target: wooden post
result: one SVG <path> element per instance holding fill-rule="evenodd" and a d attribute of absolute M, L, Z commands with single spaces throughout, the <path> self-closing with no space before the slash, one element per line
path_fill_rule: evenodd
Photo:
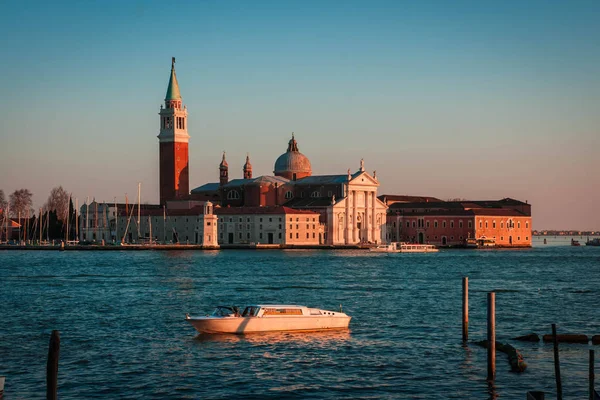
<path fill-rule="evenodd" d="M 557 400 L 562 400 L 562 385 L 560 373 L 559 352 L 558 347 L 558 343 L 556 331 L 556 324 L 552 324 L 552 331 L 554 347 L 554 354 L 555 374 L 557 390 Z"/>
<path fill-rule="evenodd" d="M 491 381 L 495 380 L 496 364 L 495 360 L 496 356 L 495 329 L 495 293 L 493 292 L 488 293 L 487 322 L 487 330 L 488 352 L 488 358 L 487 356 L 488 363 L 487 368 L 488 372 L 487 379 Z"/>
<path fill-rule="evenodd" d="M 60 338 L 59 331 L 53 329 L 51 336 L 49 344 L 48 358 L 47 365 L 47 390 L 46 395 L 48 400 L 57 400 L 57 389 L 58 367 L 59 356 L 60 346 Z"/>
<path fill-rule="evenodd" d="M 462 338 L 463 342 L 467 342 L 468 340 L 468 283 L 468 277 L 463 277 L 463 300 L 462 304 L 463 308 L 462 309 L 463 313 L 462 324 Z"/>
<path fill-rule="evenodd" d="M 595 396 L 594 394 L 595 388 L 594 379 L 595 381 L 594 366 L 594 350 L 589 350 L 589 399 L 591 400 L 595 400 Z"/>

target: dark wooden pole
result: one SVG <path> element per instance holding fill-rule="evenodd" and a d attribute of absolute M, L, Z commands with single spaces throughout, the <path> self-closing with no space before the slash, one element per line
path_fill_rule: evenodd
<path fill-rule="evenodd" d="M 463 342 L 468 342 L 468 323 L 469 325 L 468 316 L 468 277 L 463 277 L 463 296 L 462 309 L 463 313 L 462 324 L 462 338 Z"/>
<path fill-rule="evenodd" d="M 495 293 L 493 292 L 488 293 L 488 297 L 487 318 L 488 318 L 487 325 L 488 357 L 487 356 L 488 362 L 487 368 L 488 372 L 487 380 L 491 381 L 495 380 L 496 364 L 496 360 L 495 325 Z"/>
<path fill-rule="evenodd" d="M 559 353 L 557 336 L 556 331 L 556 324 L 552 324 L 552 331 L 554 347 L 554 354 L 555 374 L 557 390 L 557 400 L 562 400 L 562 385 L 560 373 Z"/>
<path fill-rule="evenodd" d="M 51 336 L 49 344 L 48 358 L 47 365 L 47 393 L 46 395 L 48 400 L 57 400 L 57 388 L 58 368 L 60 345 L 60 338 L 59 331 L 53 329 Z"/>
<path fill-rule="evenodd" d="M 589 350 L 589 399 L 591 400 L 595 400 L 594 392 L 595 390 L 595 386 L 594 379 L 595 381 L 594 366 L 594 350 Z"/>

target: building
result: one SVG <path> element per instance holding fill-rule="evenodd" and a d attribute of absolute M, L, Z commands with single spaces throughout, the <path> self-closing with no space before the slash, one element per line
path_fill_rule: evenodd
<path fill-rule="evenodd" d="M 363 159 L 360 163 L 360 167 L 356 172 L 337 175 L 312 175 L 312 167 L 307 157 L 300 152 L 293 133 L 286 151 L 276 159 L 274 166 L 274 175 L 264 175 L 253 178 L 249 157 L 245 158 L 244 178 L 229 180 L 229 167 L 224 153 L 219 167 L 220 175 L 219 182 L 208 183 L 192 190 L 191 195 L 192 199 L 218 201 L 222 208 L 273 207 L 283 206 L 288 208 L 319 213 L 319 219 L 324 225 L 323 237 L 318 243 L 330 245 L 354 245 L 362 243 L 380 243 L 385 240 L 385 227 L 387 206 L 376 197 L 379 184 L 375 171 L 372 175 L 365 171 Z"/>
<path fill-rule="evenodd" d="M 218 216 L 219 244 L 237 245 L 242 244 L 268 244 L 291 245 L 316 245 L 323 244 L 324 224 L 320 223 L 318 213 L 304 210 L 297 210 L 282 206 L 268 206 L 264 207 L 230 207 L 216 208 L 215 212 Z"/>
<path fill-rule="evenodd" d="M 502 247 L 530 247 L 532 238 L 531 229 L 531 204 L 508 198 L 496 201 L 456 201 L 446 202 L 433 198 L 421 198 L 422 201 L 414 201 L 415 197 L 392 196 L 384 195 L 380 199 L 394 202 L 389 205 L 387 220 L 387 229 L 386 240 L 395 242 L 400 241 L 434 244 L 440 246 L 466 246 L 468 238 L 482 242 L 486 241 Z"/>
<path fill-rule="evenodd" d="M 212 202 L 184 201 L 168 201 L 166 206 L 141 204 L 125 204 L 121 203 L 113 204 L 93 202 L 82 206 L 78 217 L 79 235 L 79 241 L 98 243 L 104 242 L 109 243 L 162 243 L 196 244 L 213 247 L 217 245 L 217 221 Z"/>

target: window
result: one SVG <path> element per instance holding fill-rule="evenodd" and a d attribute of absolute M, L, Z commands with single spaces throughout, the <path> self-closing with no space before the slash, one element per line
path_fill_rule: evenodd
<path fill-rule="evenodd" d="M 472 228 L 472 221 L 468 221 L 468 228 Z"/>
<path fill-rule="evenodd" d="M 299 225 L 297 223 L 296 225 L 296 229 L 299 229 Z"/>
<path fill-rule="evenodd" d="M 301 196 L 299 197 L 304 198 L 304 192 L 301 192 Z"/>
<path fill-rule="evenodd" d="M 306 238 L 309 239 L 309 234 L 307 231 L 306 236 Z"/>
<path fill-rule="evenodd" d="M 311 197 L 313 198 L 317 198 L 320 197 L 320 192 L 318 191 L 314 191 L 311 193 Z"/>
<path fill-rule="evenodd" d="M 282 222 L 282 218 L 280 216 L 279 221 L 280 222 Z"/>
<path fill-rule="evenodd" d="M 505 228 L 504 227 L 504 221 L 501 221 L 500 226 L 501 229 Z"/>
<path fill-rule="evenodd" d="M 454 240 L 454 236 L 451 236 L 450 239 L 453 240 Z"/>
<path fill-rule="evenodd" d="M 243 238 L 242 237 L 242 233 L 240 231 L 239 235 L 239 239 Z"/>
<path fill-rule="evenodd" d="M 282 234 L 280 231 L 278 238 L 279 236 L 279 239 L 282 239 Z"/>
<path fill-rule="evenodd" d="M 446 221 L 443 221 L 442 223 L 442 227 L 445 228 L 446 228 Z"/>
<path fill-rule="evenodd" d="M 247 228 L 249 231 L 250 227 L 250 224 L 247 224 Z"/>
<path fill-rule="evenodd" d="M 293 194 L 292 191 L 287 191 L 285 194 L 285 199 L 291 199 L 293 198 Z"/>
<path fill-rule="evenodd" d="M 406 227 L 409 228 L 410 227 L 410 223 L 408 220 L 406 223 Z"/>
<path fill-rule="evenodd" d="M 526 241 L 529 240 L 527 236 L 525 239 Z"/>
<path fill-rule="evenodd" d="M 306 227 L 306 229 L 309 229 L 309 224 L 307 224 Z"/>
<path fill-rule="evenodd" d="M 258 221 L 263 222 L 263 218 L 259 218 L 261 219 Z"/>
<path fill-rule="evenodd" d="M 463 228 L 463 222 L 461 219 L 459 222 L 459 228 Z M 462 240 L 462 237 L 461 238 Z"/>
<path fill-rule="evenodd" d="M 393 222 L 393 226 L 395 229 L 396 225 L 396 222 Z"/>
<path fill-rule="evenodd" d="M 262 239 L 263 238 L 263 234 L 262 231 L 259 235 L 259 238 Z"/>
<path fill-rule="evenodd" d="M 314 231 L 312 234 L 313 239 L 316 237 Z"/>
<path fill-rule="evenodd" d="M 482 228 L 483 226 L 483 222 L 481 221 L 479 221 L 479 228 Z"/>
<path fill-rule="evenodd" d="M 261 230 L 263 229 L 263 225 L 261 223 L 259 226 L 260 231 Z"/>
<path fill-rule="evenodd" d="M 520 237 L 521 236 L 517 237 L 517 240 L 520 241 L 521 240 Z"/>
<path fill-rule="evenodd" d="M 229 218 L 229 222 L 232 222 L 232 218 Z"/>
<path fill-rule="evenodd" d="M 488 221 L 485 221 L 485 227 L 487 230 L 488 226 Z"/>
<path fill-rule="evenodd" d="M 524 223 L 527 224 L 525 226 L 528 230 L 529 226 L 529 223 L 528 222 Z"/>
<path fill-rule="evenodd" d="M 292 233 L 290 233 L 290 239 L 292 239 Z"/>
<path fill-rule="evenodd" d="M 332 191 L 328 191 L 328 197 L 332 197 Z"/>
<path fill-rule="evenodd" d="M 430 228 L 430 223 L 428 220 L 426 223 L 426 227 L 429 228 Z"/>
<path fill-rule="evenodd" d="M 300 238 L 299 237 L 299 233 L 297 231 L 296 235 L 296 239 Z"/>
<path fill-rule="evenodd" d="M 272 222 L 272 218 L 269 218 L 269 222 Z"/>
<path fill-rule="evenodd" d="M 282 224 L 279 224 L 279 229 L 282 229 Z"/>
<path fill-rule="evenodd" d="M 299 218 L 296 218 L 296 222 L 299 222 Z"/>
<path fill-rule="evenodd" d="M 290 225 L 290 229 L 293 229 L 293 225 L 291 223 Z"/>
<path fill-rule="evenodd" d="M 314 223 L 316 219 L 314 218 L 312 220 Z"/>
<path fill-rule="evenodd" d="M 315 224 L 313 224 L 312 228 L 314 231 L 315 227 Z"/>
<path fill-rule="evenodd" d="M 454 228 L 454 221 L 452 221 L 454 220 L 450 221 L 450 228 Z"/>
<path fill-rule="evenodd" d="M 520 230 L 521 224 L 519 220 L 517 223 L 517 228 L 519 228 Z"/>
<path fill-rule="evenodd" d="M 247 235 L 247 239 L 250 239 L 250 232 L 248 232 Z"/>
<path fill-rule="evenodd" d="M 412 227 L 415 228 L 416 227 L 416 223 L 414 220 L 412 223 Z"/>
<path fill-rule="evenodd" d="M 240 196 L 237 190 L 230 190 L 227 194 L 227 199 L 231 200 L 235 200 L 240 199 Z"/>
<path fill-rule="evenodd" d="M 438 221 L 434 221 L 434 228 L 438 228 Z"/>
<path fill-rule="evenodd" d="M 496 223 L 494 220 L 492 223 L 492 228 L 496 229 L 494 228 L 496 228 Z"/>

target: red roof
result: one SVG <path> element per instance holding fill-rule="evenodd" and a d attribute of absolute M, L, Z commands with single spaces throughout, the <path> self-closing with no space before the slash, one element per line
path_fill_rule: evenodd
<path fill-rule="evenodd" d="M 232 215 L 255 214 L 296 214 L 319 215 L 319 214 L 312 211 L 295 209 L 283 206 L 274 206 L 272 207 L 215 207 L 214 210 L 215 214 L 220 215 Z"/>

